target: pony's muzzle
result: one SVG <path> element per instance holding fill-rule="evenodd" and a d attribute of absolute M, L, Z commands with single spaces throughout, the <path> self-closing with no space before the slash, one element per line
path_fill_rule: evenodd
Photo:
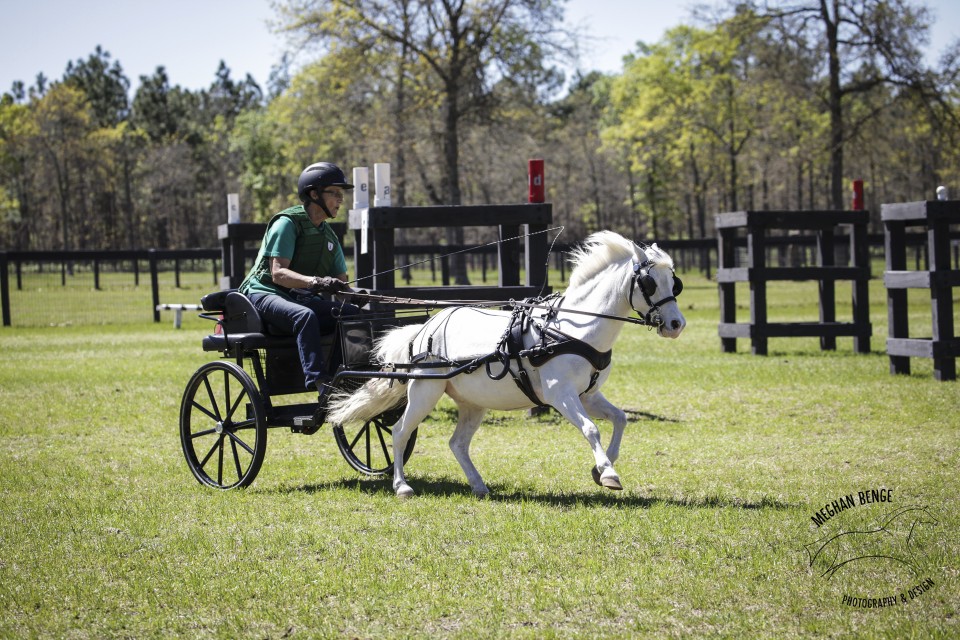
<path fill-rule="evenodd" d="M 661 323 L 657 329 L 657 333 L 662 337 L 675 339 L 679 337 L 685 326 L 685 321 L 679 318 L 675 318 L 667 322 Z"/>

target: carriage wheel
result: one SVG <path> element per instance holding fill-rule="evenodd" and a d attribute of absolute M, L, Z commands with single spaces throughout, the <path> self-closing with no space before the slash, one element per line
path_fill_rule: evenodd
<path fill-rule="evenodd" d="M 214 488 L 225 489 L 248 486 L 255 479 L 263 462 L 267 441 L 267 421 L 261 396 L 251 377 L 239 366 L 229 361 L 216 361 L 204 365 L 193 374 L 185 390 L 180 410 L 180 433 L 183 452 L 190 470 L 200 483 Z"/>
<path fill-rule="evenodd" d="M 356 470 L 367 475 L 378 476 L 390 473 L 393 467 L 392 425 L 399 421 L 405 407 L 401 406 L 382 413 L 366 422 L 360 427 L 345 427 L 341 425 L 333 425 L 333 431 L 339 450 L 349 465 Z M 403 463 L 407 462 L 413 451 L 418 436 L 415 429 L 411 434 L 403 456 Z"/>

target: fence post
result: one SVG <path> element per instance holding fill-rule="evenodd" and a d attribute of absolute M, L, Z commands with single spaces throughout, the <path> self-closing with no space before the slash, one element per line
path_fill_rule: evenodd
<path fill-rule="evenodd" d="M 0 306 L 2 306 L 2 318 L 3 326 L 11 326 L 11 320 L 9 290 L 8 265 L 8 259 L 7 252 L 0 250 Z"/>
<path fill-rule="evenodd" d="M 449 257 L 445 255 L 440 257 L 441 267 L 441 281 L 443 286 L 445 287 L 449 286 L 450 282 L 450 274 Z"/>
<path fill-rule="evenodd" d="M 152 294 L 152 305 L 154 322 L 160 323 L 160 312 L 157 308 L 160 303 L 158 275 L 158 263 L 155 248 L 148 250 L 148 257 L 150 269 L 151 286 Z"/>
<path fill-rule="evenodd" d="M 94 289 L 100 291 L 100 267 L 99 260 L 93 259 Z"/>

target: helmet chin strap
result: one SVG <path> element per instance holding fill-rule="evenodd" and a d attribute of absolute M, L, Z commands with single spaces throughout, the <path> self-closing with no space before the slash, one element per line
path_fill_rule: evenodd
<path fill-rule="evenodd" d="M 318 199 L 311 197 L 308 193 L 308 201 L 319 206 L 326 215 L 328 219 L 333 219 L 334 217 L 329 210 L 324 202 L 322 197 Z M 310 194 L 311 193 L 315 190 L 311 190 Z"/>

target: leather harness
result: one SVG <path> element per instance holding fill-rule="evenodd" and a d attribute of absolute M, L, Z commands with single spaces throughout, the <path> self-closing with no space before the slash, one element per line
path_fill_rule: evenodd
<path fill-rule="evenodd" d="M 515 307 L 508 328 L 498 344 L 497 353 L 502 354 L 504 370 L 495 377 L 487 364 L 487 371 L 491 378 L 499 379 L 509 372 L 519 389 L 537 406 L 547 406 L 537 395 L 522 360 L 527 359 L 533 367 L 540 367 L 556 356 L 571 354 L 579 356 L 587 360 L 594 368 L 588 387 L 581 393 L 587 393 L 595 384 L 601 372 L 609 366 L 612 360 L 612 350 L 601 352 L 585 342 L 556 329 L 544 327 L 533 321 L 531 308 Z M 529 329 L 540 339 L 530 348 L 523 348 L 523 336 Z M 558 299 L 558 304 L 545 316 L 546 320 L 555 314 L 562 299 Z M 510 367 L 510 359 L 515 360 L 518 369 L 515 373 Z"/>

